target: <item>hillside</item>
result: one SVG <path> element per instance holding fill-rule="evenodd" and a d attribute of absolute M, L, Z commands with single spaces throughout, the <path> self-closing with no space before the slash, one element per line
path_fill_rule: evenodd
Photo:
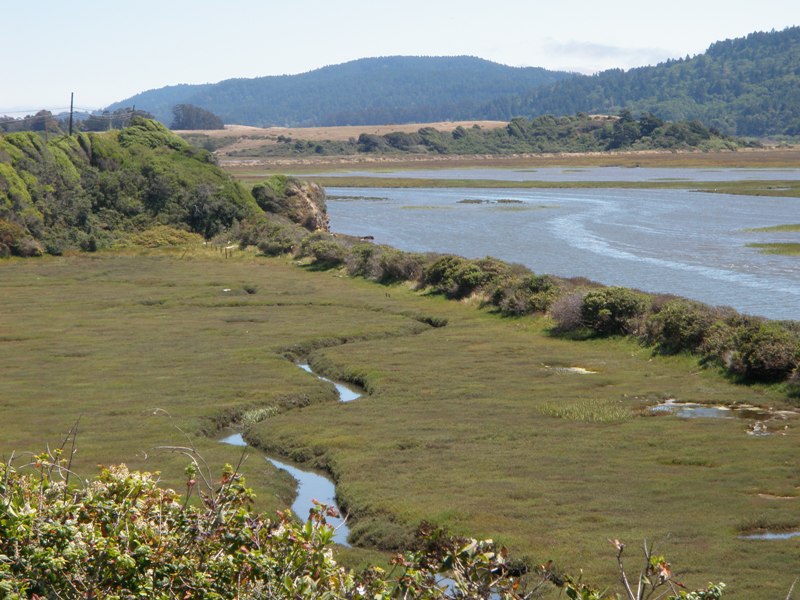
<path fill-rule="evenodd" d="M 662 64 L 625 71 L 618 69 L 605 71 L 593 76 L 576 76 L 524 95 L 491 101 L 479 114 L 482 118 L 507 119 L 522 115 L 530 117 L 546 114 L 569 115 L 577 112 L 600 113 L 617 113 L 624 107 L 636 113 L 651 112 L 665 120 L 698 120 L 727 134 L 750 136 L 777 135 L 800 135 L 800 27 L 792 27 L 779 32 L 757 32 L 741 38 L 716 42 L 704 53 L 691 58 L 668 61 Z"/>
<path fill-rule="evenodd" d="M 500 97 L 524 94 L 539 86 L 551 84 L 571 74 L 536 68 L 514 68 L 473 57 L 419 57 L 395 56 L 362 59 L 338 65 L 329 66 L 298 75 L 271 76 L 252 79 L 231 79 L 214 84 L 173 86 L 144 92 L 111 105 L 108 111 L 130 106 L 149 111 L 163 122 L 171 123 L 173 106 L 182 103 L 199 106 L 221 117 L 225 123 L 261 126 L 277 125 L 286 126 L 353 125 L 435 121 L 472 118 L 480 106 Z"/>
<path fill-rule="evenodd" d="M 184 138 L 197 145 L 215 150 L 217 154 L 232 157 L 304 157 L 402 154 L 452 156 L 483 155 L 510 155 L 518 153 L 552 153 L 599 152 L 615 150 L 732 150 L 743 146 L 739 140 L 723 136 L 698 122 L 665 122 L 647 113 L 636 120 L 629 111 L 623 111 L 621 117 L 578 115 L 558 117 L 547 115 L 532 119 L 516 118 L 500 127 L 493 121 L 485 128 L 476 123 L 437 128 L 430 126 L 399 131 L 386 127 L 389 131 L 382 134 L 373 127 L 348 139 L 326 139 L 319 133 L 323 128 L 312 130 L 318 134 L 312 138 L 305 137 L 303 129 L 294 129 L 294 137 L 283 134 L 260 138 L 210 137 L 208 132 L 182 132 Z"/>
<path fill-rule="evenodd" d="M 0 254 L 34 255 L 44 253 L 59 254 L 70 249 L 93 250 L 111 245 L 131 235 L 159 225 L 165 225 L 210 237 L 235 221 L 260 211 L 249 192 L 214 165 L 208 152 L 194 148 L 156 122 L 136 117 L 129 128 L 102 133 L 82 133 L 75 137 L 61 135 L 47 139 L 34 132 L 17 133 L 0 136 Z"/>

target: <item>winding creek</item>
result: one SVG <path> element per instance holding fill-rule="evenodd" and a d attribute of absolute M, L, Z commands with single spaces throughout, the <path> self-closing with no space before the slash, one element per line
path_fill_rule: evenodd
<path fill-rule="evenodd" d="M 268 456 L 265 459 L 279 469 L 287 471 L 297 482 L 297 495 L 291 507 L 293 513 L 301 519 L 308 515 L 314 504 L 314 500 L 330 506 L 334 506 L 338 509 L 335 498 L 335 484 L 327 477 L 319 473 L 297 467 Z M 344 519 L 337 517 L 326 517 L 327 522 L 335 528 L 334 542 L 343 546 L 349 547 L 347 540 L 349 533 L 349 529 Z M 224 438 L 219 442 L 236 446 L 249 447 L 241 433 L 235 433 Z"/>
<path fill-rule="evenodd" d="M 266 455 L 265 459 L 277 468 L 288 472 L 297 482 L 297 495 L 291 507 L 294 514 L 301 518 L 305 518 L 313 507 L 315 501 L 334 507 L 341 513 L 336 501 L 335 483 L 321 472 L 301 468 Z M 349 402 L 362 397 L 363 393 L 353 387 L 329 379 L 316 374 L 307 363 L 297 363 L 297 366 L 321 380 L 333 385 L 339 395 L 340 402 Z M 335 530 L 333 542 L 346 547 L 350 547 L 347 541 L 349 534 L 349 528 L 343 517 L 329 517 L 325 519 Z M 249 446 L 241 433 L 234 433 L 221 439 L 220 443 L 243 447 Z"/>
<path fill-rule="evenodd" d="M 757 197 L 697 192 L 685 189 L 624 189 L 578 188 L 556 189 L 418 188 L 327 188 L 331 230 L 357 236 L 373 236 L 376 243 L 390 245 L 408 251 L 453 253 L 472 258 L 490 256 L 525 265 L 536 272 L 568 277 L 585 277 L 610 285 L 620 285 L 657 293 L 677 294 L 713 305 L 731 306 L 741 312 L 777 319 L 800 319 L 800 266 L 797 257 L 762 253 L 748 243 L 797 243 L 798 232 L 757 232 L 750 229 L 798 223 L 800 199 L 785 197 Z M 658 174 L 656 169 L 598 169 L 550 174 L 553 181 L 621 179 L 626 174 L 628 180 L 678 179 L 697 180 L 768 177 L 787 179 L 800 177 L 800 169 L 760 172 L 734 172 L 670 169 Z M 477 176 L 502 180 L 541 179 L 543 170 L 532 173 L 497 170 L 472 171 Z M 384 176 L 423 176 L 418 172 L 388 173 Z M 435 172 L 441 178 L 449 173 Z"/>

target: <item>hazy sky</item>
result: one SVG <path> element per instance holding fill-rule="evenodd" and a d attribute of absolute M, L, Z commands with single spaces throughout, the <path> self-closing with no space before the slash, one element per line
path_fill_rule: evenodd
<path fill-rule="evenodd" d="M 514 66 L 534 66 L 588 73 L 614 67 L 628 68 L 699 53 L 715 41 L 800 24 L 800 0 L 675 0 L 655 2 L 644 0 L 548 0 L 397 0 L 390 2 L 379 0 L 171 0 L 124 2 L 89 0 L 33 0 L 29 2 L 0 2 L 0 49 L 4 58 L 0 86 L 0 113 L 26 109 L 67 107 L 73 90 L 77 107 L 99 108 L 145 90 L 174 84 L 214 82 L 229 78 L 298 73 L 363 57 L 394 55 L 471 55 Z"/>

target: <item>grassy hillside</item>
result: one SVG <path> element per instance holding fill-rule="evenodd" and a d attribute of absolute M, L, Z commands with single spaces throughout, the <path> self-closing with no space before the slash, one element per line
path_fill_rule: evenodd
<path fill-rule="evenodd" d="M 481 114 L 482 118 L 507 119 L 517 116 L 535 116 L 551 113 L 561 115 L 583 112 L 613 114 L 625 108 L 635 112 L 651 112 L 666 120 L 687 120 L 696 119 L 727 134 L 744 136 L 785 135 L 800 136 L 800 88 L 797 83 L 800 76 L 800 27 L 792 27 L 781 31 L 753 33 L 743 38 L 719 41 L 697 56 L 629 70 L 613 69 L 590 76 L 577 76 L 519 97 L 504 98 L 490 103 Z"/>
<path fill-rule="evenodd" d="M 418 122 L 471 118 L 480 105 L 505 95 L 524 93 L 538 86 L 552 83 L 571 74 L 530 67 L 515 68 L 472 57 L 425 57 L 394 56 L 362 59 L 338 65 L 329 66 L 302 74 L 226 80 L 212 85 L 194 86 L 175 86 L 145 92 L 111 105 L 109 110 L 132 106 L 149 111 L 164 122 L 171 122 L 173 105 L 184 103 L 194 104 L 218 115 L 227 123 L 261 126 L 277 125 L 284 126 L 351 125 Z"/>
<path fill-rule="evenodd" d="M 135 118 L 129 128 L 102 133 L 82 133 L 74 137 L 44 135 L 32 132 L 17 133 L 0 136 L 0 254 L 34 255 L 44 253 L 58 254 L 70 249 L 94 250 L 112 245 L 134 234 L 158 225 L 165 225 L 209 237 L 237 221 L 260 211 L 250 193 L 214 165 L 210 154 L 191 146 L 154 121 Z"/>

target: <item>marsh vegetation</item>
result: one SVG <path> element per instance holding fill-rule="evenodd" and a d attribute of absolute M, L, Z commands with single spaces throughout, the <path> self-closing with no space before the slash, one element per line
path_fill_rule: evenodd
<path fill-rule="evenodd" d="M 576 341 L 550 336 L 551 322 L 543 318 L 509 318 L 401 285 L 388 287 L 332 271 L 305 270 L 286 260 L 261 258 L 242 251 L 227 259 L 209 249 L 169 253 L 104 254 L 5 262 L 1 395 L 4 413 L 15 417 L 2 420 L 2 454 L 57 443 L 80 416 L 80 447 L 73 468 L 87 473 L 99 462 L 162 471 L 164 484 L 182 486 L 184 460 L 154 448 L 191 443 L 213 463 L 238 461 L 238 451 L 215 443 L 213 433 L 254 409 L 276 407 L 249 428 L 248 438 L 263 449 L 328 470 L 336 480 L 339 500 L 352 517 L 351 543 L 389 549 L 406 545 L 420 521 L 427 520 L 457 533 L 496 538 L 533 562 L 553 558 L 565 569 L 581 568 L 594 582 L 614 581 L 606 538 L 659 539 L 677 564 L 693 566 L 683 577 L 689 585 L 704 585 L 710 577 L 728 582 L 734 597 L 749 597 L 771 585 L 776 593 L 788 589 L 792 554 L 781 540 L 752 554 L 752 542 L 737 535 L 774 526 L 786 530 L 799 525 L 794 507 L 758 495 L 797 496 L 799 482 L 789 457 L 798 452 L 793 420 L 783 436 L 747 437 L 744 423 L 651 416 L 647 408 L 669 397 L 703 403 L 790 406 L 793 402 L 773 387 L 732 385 L 685 356 L 660 356 L 624 338 Z M 265 463 L 249 460 L 244 467 L 264 509 L 290 504 L 292 481 Z M 370 400 L 339 405 L 331 387 L 305 374 L 285 357 L 308 356 L 318 373 L 361 384 Z M 553 369 L 579 367 L 596 373 L 589 375 Z M 243 290 L 247 283 L 259 285 L 257 295 Z"/>

